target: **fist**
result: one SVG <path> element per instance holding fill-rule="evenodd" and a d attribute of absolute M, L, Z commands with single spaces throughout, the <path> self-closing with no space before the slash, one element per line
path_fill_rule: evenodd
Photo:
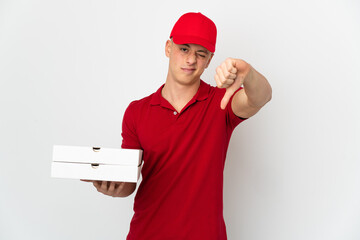
<path fill-rule="evenodd" d="M 227 88 L 223 98 L 221 102 L 221 109 L 225 109 L 231 97 L 242 85 L 246 76 L 249 71 L 251 66 L 243 60 L 231 58 L 227 58 L 221 65 L 216 68 L 215 80 L 218 88 Z"/>

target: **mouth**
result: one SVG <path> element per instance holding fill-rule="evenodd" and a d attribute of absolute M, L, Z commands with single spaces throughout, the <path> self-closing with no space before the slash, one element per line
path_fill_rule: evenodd
<path fill-rule="evenodd" d="M 197 69 L 193 68 L 181 68 L 184 72 L 189 73 L 191 73 L 195 71 Z"/>

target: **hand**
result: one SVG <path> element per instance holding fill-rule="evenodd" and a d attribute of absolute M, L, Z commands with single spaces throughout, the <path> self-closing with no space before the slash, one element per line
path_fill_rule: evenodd
<path fill-rule="evenodd" d="M 97 191 L 106 195 L 114 197 L 123 197 L 124 194 L 122 193 L 124 189 L 125 183 L 126 182 L 117 182 L 103 181 L 85 180 L 80 180 L 83 181 L 88 182 L 92 182 Z"/>
<path fill-rule="evenodd" d="M 231 97 L 235 92 L 237 90 L 243 85 L 245 78 L 250 70 L 251 69 L 251 65 L 241 59 L 227 58 L 221 65 L 216 68 L 215 80 L 219 88 L 226 88 L 226 91 L 222 99 L 221 104 L 221 109 L 225 109 Z"/>

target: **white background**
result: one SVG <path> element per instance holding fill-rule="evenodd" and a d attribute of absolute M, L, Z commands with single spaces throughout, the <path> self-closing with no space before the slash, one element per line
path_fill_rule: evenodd
<path fill-rule="evenodd" d="M 226 1 L 92 1 L 0 0 L 0 239 L 8 240 L 19 239 L 125 239 L 132 214 L 133 196 L 123 199 L 107 197 L 100 194 L 89 184 L 74 180 L 55 179 L 49 178 L 53 144 L 113 147 L 121 147 L 121 124 L 123 113 L 130 101 L 144 97 L 155 91 L 165 81 L 168 61 L 164 53 L 164 46 L 173 25 L 180 15 L 189 11 L 199 11 L 213 19 L 218 28 L 217 50 L 209 69 L 202 75 L 205 81 L 214 85 L 213 75 L 217 66 L 228 56 L 245 59 L 268 78 L 273 88 L 273 99 L 261 112 L 238 127 L 232 136 L 225 169 L 224 213 L 230 240 L 360 240 L 360 114 L 358 89 L 360 85 L 360 2 L 355 0 L 323 1 L 282 1 L 278 0 Z"/>

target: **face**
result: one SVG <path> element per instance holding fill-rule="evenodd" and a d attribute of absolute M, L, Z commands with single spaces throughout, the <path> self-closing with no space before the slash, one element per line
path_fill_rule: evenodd
<path fill-rule="evenodd" d="M 172 80 L 182 84 L 189 85 L 194 83 L 200 80 L 201 75 L 208 66 L 213 56 L 213 53 L 209 52 L 206 48 L 196 44 L 184 44 L 180 45 L 176 44 L 169 39 L 166 43 L 166 55 L 169 59 L 169 69 L 168 76 L 169 80 Z"/>

